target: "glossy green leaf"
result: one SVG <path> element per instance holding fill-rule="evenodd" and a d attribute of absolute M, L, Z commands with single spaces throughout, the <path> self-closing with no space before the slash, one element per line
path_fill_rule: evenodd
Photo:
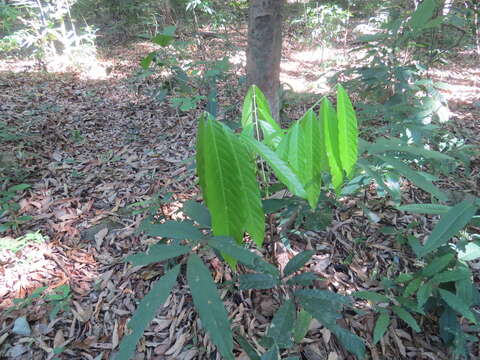
<path fill-rule="evenodd" d="M 208 333 L 211 340 L 217 347 L 224 359 L 230 360 L 234 360 L 233 351 L 233 339 L 227 312 L 220 298 L 215 284 L 208 269 L 197 255 L 193 254 L 189 257 L 187 265 L 187 281 L 191 291 L 193 302 L 199 314 L 202 326 Z"/>
<path fill-rule="evenodd" d="M 413 316 L 406 310 L 402 307 L 398 306 L 392 306 L 392 308 L 393 312 L 416 332 L 420 332 L 421 330 L 417 322 Z"/>
<path fill-rule="evenodd" d="M 466 200 L 454 206 L 448 213 L 441 216 L 440 220 L 436 225 L 427 240 L 425 244 L 417 255 L 421 257 L 435 250 L 446 243 L 462 229 L 464 228 L 475 214 L 476 210 L 474 203 L 468 200 Z"/>
<path fill-rule="evenodd" d="M 444 205 L 436 204 L 410 204 L 408 205 L 398 206 L 397 209 L 401 211 L 421 214 L 440 215 L 447 213 L 451 208 L 452 207 Z"/>
<path fill-rule="evenodd" d="M 293 301 L 290 299 L 285 301 L 275 314 L 273 318 L 270 326 L 267 333 L 267 336 L 273 339 L 277 345 L 281 348 L 288 348 L 293 345 L 292 336 L 293 329 L 295 321 L 295 307 Z"/>
<path fill-rule="evenodd" d="M 281 130 L 280 126 L 273 118 L 270 111 L 268 101 L 265 96 L 262 92 L 256 85 L 252 85 L 247 92 L 243 103 L 241 123 L 243 128 L 248 127 L 251 123 L 254 127 L 260 124 L 256 124 L 256 120 L 262 120 L 268 123 L 274 130 L 279 131 Z"/>
<path fill-rule="evenodd" d="M 381 313 L 376 322 L 374 330 L 373 339 L 373 343 L 376 344 L 381 340 L 387 330 L 390 323 L 390 318 L 388 314 L 389 313 Z"/>
<path fill-rule="evenodd" d="M 257 290 L 273 288 L 279 284 L 279 279 L 269 274 L 263 274 L 259 273 L 257 274 L 243 274 L 239 276 L 240 284 L 240 290 L 258 289 Z"/>
<path fill-rule="evenodd" d="M 252 146 L 255 150 L 267 163 L 272 169 L 280 181 L 295 195 L 305 199 L 307 194 L 301 181 L 294 171 L 289 167 L 287 163 L 283 160 L 273 151 L 263 144 L 255 140 L 242 135 L 242 139 Z"/>
<path fill-rule="evenodd" d="M 297 314 L 297 318 L 296 318 L 294 330 L 294 335 L 293 333 L 295 343 L 300 344 L 307 334 L 312 320 L 313 319 L 311 315 L 306 311 L 302 308 Z"/>
<path fill-rule="evenodd" d="M 180 265 L 178 265 L 168 272 L 152 285 L 150 292 L 142 299 L 131 319 L 128 323 L 128 327 L 132 330 L 131 334 L 127 335 L 120 341 L 119 352 L 115 358 L 115 360 L 128 360 L 134 357 L 137 344 L 143 334 L 145 329 L 154 317 L 158 310 L 166 300 L 172 288 L 175 284 L 180 269 Z"/>
<path fill-rule="evenodd" d="M 345 170 L 347 176 L 351 176 L 355 167 L 358 155 L 358 132 L 356 115 L 348 95 L 340 83 L 337 87 L 337 107 L 338 129 L 338 137 L 339 155 L 343 170 Z"/>
<path fill-rule="evenodd" d="M 167 238 L 171 239 L 186 240 L 192 240 L 197 241 L 201 239 L 203 235 L 198 228 L 194 226 L 193 222 L 189 221 L 177 221 L 169 220 L 164 223 L 160 224 L 154 224 L 147 222 L 142 223 L 140 230 L 144 231 L 146 235 L 150 236 Z"/>
<path fill-rule="evenodd" d="M 315 253 L 315 252 L 311 250 L 307 250 L 299 253 L 290 260 L 287 264 L 284 269 L 284 276 L 288 276 L 301 269 L 311 258 Z"/>
<path fill-rule="evenodd" d="M 125 261 L 131 262 L 135 266 L 141 266 L 148 265 L 152 263 L 160 262 L 188 253 L 192 248 L 185 246 L 175 245 L 155 244 L 150 247 L 145 253 L 140 253 L 126 257 Z"/>
<path fill-rule="evenodd" d="M 191 219 L 198 223 L 201 227 L 206 228 L 211 228 L 211 219 L 210 214 L 207 207 L 201 203 L 192 200 L 188 200 L 183 206 L 182 211 Z"/>
<path fill-rule="evenodd" d="M 328 160 L 330 174 L 332 178 L 332 183 L 337 193 L 343 182 L 343 174 L 342 165 L 339 152 L 338 131 L 338 123 L 336 114 L 330 102 L 327 98 L 323 98 L 320 111 L 320 116 L 323 127 L 323 131 L 325 144 L 325 148 Z"/>
<path fill-rule="evenodd" d="M 448 291 L 443 289 L 439 289 L 440 296 L 452 309 L 474 323 L 476 323 L 476 319 L 474 314 L 471 311 L 468 305 L 460 298 L 454 294 Z"/>
<path fill-rule="evenodd" d="M 212 119 L 210 115 L 204 114 L 200 120 L 197 141 L 197 173 L 204 198 L 211 215 L 213 232 L 217 236 L 231 236 L 240 244 L 243 240 L 244 231 L 248 232 L 257 245 L 262 246 L 265 228 L 263 211 L 254 163 L 248 149 L 236 136 L 232 131 L 219 122 Z"/>
<path fill-rule="evenodd" d="M 405 177 L 413 183 L 420 188 L 436 197 L 440 200 L 447 201 L 448 199 L 447 195 L 434 185 L 428 180 L 423 176 L 400 161 L 396 159 L 384 156 L 376 156 L 381 160 L 387 163 L 392 166 L 399 174 Z"/>
<path fill-rule="evenodd" d="M 302 178 L 307 194 L 307 199 L 311 208 L 315 209 L 317 205 L 321 189 L 321 173 L 324 169 L 328 171 L 328 160 L 325 150 L 324 139 L 320 120 L 316 116 L 312 109 L 309 109 L 299 122 L 300 127 L 304 144 L 303 151 L 305 160 Z"/>

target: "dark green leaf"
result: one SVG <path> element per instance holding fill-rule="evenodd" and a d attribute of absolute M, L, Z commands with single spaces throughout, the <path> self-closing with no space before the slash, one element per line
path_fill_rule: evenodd
<path fill-rule="evenodd" d="M 390 318 L 387 312 L 381 313 L 376 322 L 374 330 L 373 341 L 374 344 L 377 344 L 381 339 L 384 335 L 390 323 Z"/>
<path fill-rule="evenodd" d="M 191 254 L 187 264 L 187 281 L 190 288 L 194 304 L 199 314 L 202 325 L 209 334 L 210 339 L 217 347 L 224 359 L 230 360 L 234 360 L 233 351 L 233 339 L 227 312 L 220 298 L 215 284 L 208 269 L 197 255 Z"/>
<path fill-rule="evenodd" d="M 394 313 L 398 316 L 406 323 L 416 332 L 420 332 L 421 330 L 417 322 L 411 314 L 406 310 L 402 307 L 398 306 L 392 306 L 392 309 Z"/>
<path fill-rule="evenodd" d="M 290 299 L 285 301 L 275 314 L 273 318 L 270 326 L 267 333 L 267 336 L 273 339 L 277 345 L 281 348 L 288 348 L 293 345 L 292 338 L 292 333 L 294 325 L 295 319 L 295 307 L 293 301 Z"/>
<path fill-rule="evenodd" d="M 222 237 L 213 237 L 207 242 L 210 246 L 224 254 L 226 254 L 236 260 L 248 267 L 254 270 L 261 271 L 268 273 L 276 277 L 280 276 L 277 268 L 263 260 L 260 256 L 245 248 L 235 243 L 232 238 Z"/>
<path fill-rule="evenodd" d="M 236 333 L 235 338 L 235 339 L 238 343 L 242 349 L 247 355 L 250 359 L 251 360 L 261 360 L 261 359 L 254 347 L 241 335 Z"/>
<path fill-rule="evenodd" d="M 390 300 L 387 296 L 375 292 L 369 291 L 359 291 L 354 293 L 353 292 L 352 296 L 363 299 L 371 301 L 375 303 L 389 302 Z"/>
<path fill-rule="evenodd" d="M 145 232 L 146 235 L 165 238 L 183 240 L 192 240 L 197 241 L 201 239 L 203 235 L 198 228 L 194 226 L 193 222 L 189 221 L 182 221 L 182 222 L 170 220 L 164 223 L 160 224 L 154 224 L 147 222 L 143 222 L 141 226 L 140 230 Z"/>
<path fill-rule="evenodd" d="M 365 345 L 363 341 L 360 337 L 345 329 L 335 324 L 328 327 L 337 338 L 344 348 L 351 353 L 355 355 L 359 359 L 363 359 L 365 355 Z"/>
<path fill-rule="evenodd" d="M 469 271 L 466 269 L 459 268 L 454 270 L 446 271 L 439 273 L 432 278 L 432 282 L 437 283 L 443 283 L 454 282 L 462 280 L 469 279 L 471 275 Z"/>
<path fill-rule="evenodd" d="M 439 289 L 440 296 L 452 309 L 466 318 L 475 324 L 477 322 L 475 316 L 471 311 L 468 305 L 460 298 L 454 294 L 446 290 Z"/>
<path fill-rule="evenodd" d="M 261 360 L 280 360 L 280 355 L 279 350 L 277 344 L 274 344 L 267 352 L 262 355 Z"/>
<path fill-rule="evenodd" d="M 422 284 L 418 290 L 417 294 L 417 298 L 418 308 L 422 313 L 423 311 L 423 307 L 427 302 L 432 293 L 433 289 L 433 284 L 430 280 L 424 284 Z"/>
<path fill-rule="evenodd" d="M 153 263 L 159 262 L 179 256 L 187 253 L 191 250 L 189 247 L 177 245 L 171 245 L 155 244 L 150 247 L 145 253 L 141 253 L 129 256 L 125 258 L 125 261 L 131 262 L 135 266 L 142 266 L 147 265 Z"/>
<path fill-rule="evenodd" d="M 284 269 L 284 276 L 288 276 L 301 269 L 310 259 L 315 253 L 314 251 L 308 250 L 307 251 L 303 251 L 298 254 L 291 259 L 287 264 Z"/>
<path fill-rule="evenodd" d="M 300 344 L 305 337 L 308 332 L 312 317 L 308 312 L 303 309 L 302 309 L 298 312 L 294 330 L 294 339 L 295 343 Z"/>
<path fill-rule="evenodd" d="M 443 201 L 447 201 L 448 199 L 447 195 L 434 185 L 422 175 L 418 172 L 412 169 L 406 165 L 402 162 L 396 159 L 384 156 L 376 156 L 380 159 L 391 165 L 396 171 L 409 180 L 417 186 L 427 192 L 433 195 L 439 199 Z"/>
<path fill-rule="evenodd" d="M 443 215 L 438 223 L 437 223 L 428 239 L 418 255 L 423 256 L 435 250 L 446 243 L 462 229 L 464 228 L 475 214 L 476 210 L 476 207 L 473 202 L 466 200 L 453 207 L 449 212 Z"/>
<path fill-rule="evenodd" d="M 172 288 L 175 284 L 180 269 L 180 264 L 168 272 L 156 282 L 152 286 L 151 290 L 141 301 L 127 326 L 132 330 L 131 334 L 124 337 L 120 343 L 119 352 L 115 359 L 116 360 L 128 360 L 133 358 L 136 348 L 138 342 L 142 336 L 144 331 L 155 315 L 157 311 L 166 300 Z"/>
<path fill-rule="evenodd" d="M 201 227 L 206 228 L 211 228 L 211 219 L 210 214 L 206 206 L 198 202 L 192 200 L 188 200 L 184 205 L 182 210 L 188 217 L 198 223 Z"/>
<path fill-rule="evenodd" d="M 409 282 L 404 291 L 403 294 L 404 297 L 407 297 L 413 294 L 417 291 L 421 284 L 422 284 L 423 280 L 422 278 L 414 278 L 413 280 Z"/>
<path fill-rule="evenodd" d="M 269 289 L 274 287 L 279 284 L 279 279 L 268 274 L 262 274 L 243 274 L 239 276 L 240 284 L 240 290 L 259 289 Z"/>
<path fill-rule="evenodd" d="M 298 285 L 307 286 L 312 285 L 313 281 L 317 280 L 318 278 L 316 274 L 312 272 L 303 272 L 299 274 L 295 276 L 294 276 L 288 280 L 287 279 L 287 284 L 290 285 Z"/>
<path fill-rule="evenodd" d="M 422 214 L 424 214 L 441 215 L 446 213 L 452 208 L 450 207 L 445 205 L 435 204 L 412 204 L 408 205 L 398 206 L 397 209 L 401 211 Z"/>
<path fill-rule="evenodd" d="M 423 277 L 430 277 L 438 273 L 448 266 L 448 264 L 452 261 L 455 256 L 453 253 L 448 253 L 440 257 L 435 257 L 431 262 L 431 263 L 424 268 L 421 273 Z"/>

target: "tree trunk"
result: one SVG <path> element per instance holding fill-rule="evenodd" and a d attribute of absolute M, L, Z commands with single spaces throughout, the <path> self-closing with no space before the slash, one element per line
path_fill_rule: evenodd
<path fill-rule="evenodd" d="M 280 103 L 279 94 L 280 81 L 279 79 L 282 42 L 282 35 L 281 31 L 282 21 L 281 13 L 283 0 L 250 0 L 247 58 L 247 85 L 250 86 L 254 84 L 260 88 L 268 99 L 273 117 L 279 122 Z"/>

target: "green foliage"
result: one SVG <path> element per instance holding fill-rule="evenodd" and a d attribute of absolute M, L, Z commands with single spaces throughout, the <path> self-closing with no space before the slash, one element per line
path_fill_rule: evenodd
<path fill-rule="evenodd" d="M 195 109 L 201 103 L 207 101 L 207 109 L 211 115 L 215 117 L 217 113 L 217 81 L 229 77 L 230 64 L 226 56 L 219 60 L 211 61 L 199 60 L 191 56 L 191 48 L 195 43 L 194 39 L 185 41 L 180 39 L 176 32 L 176 26 L 168 26 L 154 35 L 149 39 L 161 48 L 151 52 L 140 62 L 141 68 L 137 75 L 138 78 L 159 77 L 158 72 L 169 74 L 160 76 L 161 86 L 148 91 L 148 95 L 160 102 L 164 101 L 168 95 L 172 96 L 169 101 L 171 107 L 180 111 L 185 112 Z"/>
<path fill-rule="evenodd" d="M 17 194 L 24 191 L 31 186 L 27 184 L 19 184 L 10 187 L 0 192 L 0 233 L 5 232 L 10 229 L 17 230 L 20 224 L 21 224 L 32 219 L 32 216 L 19 216 L 18 213 L 20 209 L 20 206 L 15 199 L 19 199 Z"/>
<path fill-rule="evenodd" d="M 249 233 L 258 246 L 262 246 L 264 235 L 264 217 L 260 199 L 260 193 L 256 179 L 254 164 L 249 150 L 231 130 L 222 124 L 214 120 L 209 115 L 205 115 L 200 119 L 197 142 L 197 171 L 205 202 L 211 213 L 213 233 L 217 236 L 231 236 L 240 244 L 243 240 L 243 235 L 245 231 Z"/>
<path fill-rule="evenodd" d="M 405 206 L 404 209 L 423 213 L 432 211 L 436 214 L 440 208 L 442 216 L 423 246 L 418 243 L 412 247 L 417 256 L 425 258 L 426 262 L 415 273 L 401 274 L 392 281 L 384 280 L 385 294 L 368 291 L 361 291 L 354 294 L 356 298 L 364 299 L 376 304 L 375 308 L 379 315 L 374 330 L 374 343 L 378 342 L 384 335 L 390 322 L 391 315 L 396 315 L 415 332 L 420 332 L 421 328 L 416 317 L 430 313 L 437 313 L 441 314 L 439 323 L 441 336 L 447 345 L 453 345 L 455 354 L 465 354 L 466 342 L 479 340 L 469 338 L 461 329 L 456 313 L 476 325 L 478 321 L 472 312 L 471 307 L 479 304 L 478 291 L 472 279 L 472 274 L 465 259 L 475 259 L 480 256 L 475 243 L 464 239 L 459 241 L 455 246 L 451 239 L 455 235 L 471 221 L 478 207 L 474 201 L 465 201 L 452 208 L 448 209 L 436 207 L 432 204 Z"/>
<path fill-rule="evenodd" d="M 88 26 L 78 28 L 71 14 L 71 3 L 59 1 L 14 0 L 9 7 L 0 7 L 0 14 L 4 14 L 7 10 L 9 36 L 0 41 L 0 49 L 13 50 L 15 46 L 31 50 L 37 59 L 42 59 L 61 54 L 66 55 L 72 64 L 80 67 L 87 66 L 90 58 L 96 56 L 95 41 L 95 30 Z"/>
<path fill-rule="evenodd" d="M 290 22 L 290 24 L 300 40 L 310 44 L 319 44 L 322 48 L 340 40 L 350 17 L 351 13 L 338 5 L 334 4 L 315 2 L 305 2 L 301 10 L 301 14 L 294 17 Z"/>

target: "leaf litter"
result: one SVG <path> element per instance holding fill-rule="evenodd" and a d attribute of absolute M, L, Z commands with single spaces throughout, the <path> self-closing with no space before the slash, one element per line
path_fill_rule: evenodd
<path fill-rule="evenodd" d="M 108 359 L 117 351 L 120 339 L 125 335 L 127 322 L 154 280 L 163 274 L 162 266 L 155 265 L 136 269 L 122 262 L 125 256 L 145 249 L 151 240 L 135 232 L 143 217 L 126 212 L 128 205 L 151 199 L 157 194 L 174 193 L 173 202 L 161 205 L 164 214 L 172 216 L 185 200 L 197 196 L 194 173 L 189 170 L 188 160 L 193 157 L 198 113 L 179 114 L 164 104 L 159 104 L 137 91 L 142 83 L 132 87 L 127 77 L 135 71 L 146 50 L 139 47 L 112 49 L 112 57 L 118 59 L 112 73 L 104 80 L 85 79 L 74 73 L 45 74 L 1 70 L 0 75 L 0 120 L 13 127 L 22 140 L 1 145 L 0 152 L 14 154 L 16 169 L 31 186 L 20 199 L 21 213 L 33 216 L 33 220 L 20 228 L 22 232 L 37 231 L 44 235 L 46 241 L 33 243 L 14 253 L 5 251 L 0 254 L 0 344 L 7 358 L 26 359 L 49 359 L 61 349 L 57 357 L 72 359 Z M 380 288 L 377 275 L 393 268 L 403 272 L 415 270 L 414 258 L 389 235 L 380 230 L 384 225 L 403 230 L 413 222 L 418 222 L 417 235 L 428 233 L 437 218 L 399 213 L 371 189 L 366 190 L 363 205 L 355 198 L 345 198 L 334 212 L 333 221 L 327 229 L 317 232 L 305 231 L 303 236 L 290 235 L 291 249 L 278 245 L 276 229 L 272 229 L 263 254 L 282 267 L 301 250 L 312 249 L 317 253 L 303 268 L 319 275 L 316 286 L 345 294 L 367 289 L 373 291 Z M 208 336 L 203 333 L 184 279 L 179 282 L 148 328 L 138 346 L 136 359 L 220 359 Z M 394 317 L 379 346 L 372 346 L 374 315 L 365 308 L 365 313 L 346 313 L 340 324 L 365 339 L 372 359 L 448 359 L 435 330 L 414 334 Z M 260 335 L 267 331 L 271 318 L 280 304 L 281 293 L 276 289 L 223 296 L 232 325 L 261 350 Z M 311 321 L 310 330 L 299 349 L 304 359 L 350 359 L 330 332 L 316 321 Z M 44 295 L 24 307 L 17 305 L 12 312 L 13 298 L 27 298 L 40 286 L 46 286 L 45 295 L 66 284 L 70 286 L 72 298 L 69 310 L 58 313 L 55 319 L 48 318 L 51 306 Z M 454 183 L 445 181 L 443 187 L 450 189 L 469 189 L 479 195 L 478 169 L 472 175 Z M 233 279 L 230 270 L 212 255 L 204 259 L 210 262 L 216 282 Z M 469 125 L 463 128 L 471 134 L 478 130 L 478 124 L 462 103 L 453 107 Z M 24 318 L 32 334 L 10 333 L 15 320 Z M 405 199 L 416 203 L 425 195 L 410 186 L 404 193 Z M 364 205 L 378 216 L 379 222 L 369 222 L 363 209 Z M 239 359 L 246 355 L 235 344 Z M 475 280 L 480 281 L 477 270 Z"/>

